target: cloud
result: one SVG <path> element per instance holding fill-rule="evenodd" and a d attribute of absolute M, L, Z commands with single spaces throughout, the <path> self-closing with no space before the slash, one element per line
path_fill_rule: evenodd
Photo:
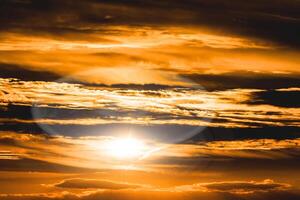
<path fill-rule="evenodd" d="M 187 74 L 182 76 L 190 79 L 197 83 L 207 90 L 221 90 L 241 88 L 262 89 L 276 89 L 293 87 L 297 87 L 300 85 L 300 81 L 299 74 L 295 73 L 268 73 L 260 72 L 240 71 L 231 72 L 218 74 Z"/>
<path fill-rule="evenodd" d="M 205 148 L 217 150 L 217 149 L 224 150 L 258 150 L 256 151 L 263 150 L 270 150 L 285 149 L 294 148 L 298 146 L 300 141 L 300 139 L 283 140 L 265 139 L 260 139 L 256 140 L 249 140 L 229 141 L 213 141 L 205 144 Z"/>
<path fill-rule="evenodd" d="M 133 165 L 138 170 L 126 171 L 116 169 L 124 164 L 107 157 L 105 153 L 104 143 L 114 138 L 110 137 L 50 137 L 11 133 L 1 133 L 0 147 L 4 156 L 17 156 L 18 159 L 2 158 L 0 152 L 0 173 L 24 174 L 25 172 L 62 174 L 62 178 L 50 181 L 45 184 L 47 190 L 48 194 L 14 195 L 2 195 L 0 199 L 76 199 L 97 199 L 111 196 L 111 198 L 146 199 L 155 196 L 167 199 L 171 198 L 182 199 L 215 198 L 220 195 L 220 198 L 228 195 L 238 199 L 242 196 L 253 200 L 257 196 L 267 199 L 267 193 L 276 193 L 290 195 L 294 194 L 290 185 L 281 182 L 293 183 L 293 177 L 298 176 L 300 163 L 299 139 L 285 140 L 248 140 L 203 142 L 195 144 L 175 144 L 169 145 L 144 159 L 134 162 L 125 162 Z M 268 180 L 262 181 L 247 181 L 249 173 L 253 173 L 252 180 L 266 179 L 269 177 L 280 182 Z M 67 192 L 76 190 L 89 192 L 72 194 Z M 284 173 L 289 172 L 283 180 L 278 171 Z M 88 166 L 97 166 L 95 170 L 87 169 Z M 240 177 L 240 181 L 234 181 L 236 177 Z M 143 187 L 149 184 L 156 187 Z M 221 175 L 225 180 L 218 180 Z M 66 193 L 60 194 L 61 190 Z M 163 183 L 167 184 L 162 188 Z M 176 183 L 177 187 L 172 187 Z M 97 190 L 107 190 L 103 192 Z"/>
<path fill-rule="evenodd" d="M 272 175 L 274 170 L 289 170 L 291 171 L 299 169 L 300 161 L 298 158 L 300 154 L 299 147 L 299 139 L 287 139 L 278 141 L 269 139 L 251 140 L 220 141 L 212 140 L 204 140 L 202 138 L 201 142 L 193 141 L 195 142 L 176 144 L 167 144 L 145 140 L 146 148 L 146 152 L 156 148 L 161 149 L 150 153 L 145 159 L 129 161 L 131 164 L 143 170 L 165 171 L 165 168 L 170 168 L 168 172 L 173 173 L 179 170 L 189 170 L 197 172 L 205 171 L 210 172 L 227 172 L 233 170 L 237 172 L 243 172 L 252 170 L 270 169 L 264 173 Z M 66 137 L 58 136 L 54 137 L 6 132 L 0 138 L 0 147 L 3 151 L 5 156 L 1 162 L 0 170 L 19 171 L 36 171 L 45 172 L 52 171 L 62 173 L 79 172 L 100 171 L 104 169 L 114 169 L 123 166 L 120 162 L 112 157 L 107 150 L 106 143 L 119 136 L 94 136 Z M 8 159 L 7 154 L 12 158 L 18 159 Z M 92 165 L 97 169 L 90 169 Z M 136 136 L 141 139 L 141 134 Z"/>
<path fill-rule="evenodd" d="M 0 199 L 40 200 L 149 199 L 221 199 L 240 200 L 299 199 L 299 192 L 291 185 L 298 184 L 299 166 L 300 111 L 298 102 L 300 82 L 299 78 L 300 22 L 299 14 L 300 2 L 293 0 L 253 0 L 248 2 L 237 0 L 169 0 L 161 1 L 139 0 L 82 0 L 1 0 L 0 5 L 0 155 L 0 173 L 7 175 L 1 179 L 2 191 L 10 193 L 15 187 L 21 191 L 0 195 Z M 145 159 L 123 162 L 109 156 L 104 147 L 107 142 L 128 133 L 128 126 L 133 130 L 132 136 L 141 137 L 149 147 L 164 147 Z M 149 178 L 158 182 L 168 182 L 168 187 L 143 188 L 136 185 L 117 181 L 125 178 L 114 172 L 125 165 L 143 171 L 148 176 L 139 176 L 139 181 L 146 182 L 153 171 L 162 173 Z M 56 183 L 51 187 L 34 186 L 39 181 L 31 180 L 27 186 L 25 176 L 32 177 L 30 172 L 47 179 L 47 184 Z M 214 180 L 203 180 L 207 174 L 214 174 Z M 11 180 L 23 182 L 26 187 L 12 184 Z M 126 175 L 136 176 L 137 171 L 127 171 Z M 174 181 L 162 180 L 166 173 Z M 98 172 L 104 169 L 111 169 L 107 174 Z M 17 194 L 28 189 L 28 194 Z M 61 179 L 51 179 L 52 175 Z M 179 185 L 180 191 L 173 185 Z"/>
<path fill-rule="evenodd" d="M 61 188 L 78 189 L 109 189 L 113 190 L 126 189 L 130 189 L 142 187 L 140 185 L 130 184 L 128 183 L 114 182 L 106 180 L 90 179 L 83 179 L 77 178 L 75 179 L 70 179 L 64 180 L 60 182 L 53 185 L 53 186 Z"/>
<path fill-rule="evenodd" d="M 46 172 L 67 173 L 72 173 L 87 172 L 92 171 L 91 169 L 87 169 L 78 167 L 74 167 L 50 162 L 39 160 L 27 158 L 19 158 L 15 159 L 15 156 L 13 160 L 11 156 L 8 159 L 6 155 L 6 159 L 0 159 L 0 171 L 4 171 L 25 172 Z"/>
<path fill-rule="evenodd" d="M 222 0 L 206 1 L 188 1 L 184 3 L 180 1 L 174 1 L 154 2 L 145 0 L 127 1 L 102 1 L 100 2 L 91 0 L 82 2 L 74 0 L 65 2 L 54 0 L 49 0 L 42 3 L 35 1 L 29 1 L 25 3 L 21 3 L 17 1 L 5 1 L 1 3 L 1 16 L 2 30 L 16 30 L 30 32 L 38 31 L 50 34 L 81 33 L 87 33 L 99 30 L 104 26 L 113 25 L 129 25 L 164 26 L 177 25 L 182 26 L 186 25 L 193 26 L 206 27 L 227 33 L 260 38 L 292 47 L 299 47 L 298 33 L 299 21 L 297 13 L 299 6 L 297 1 L 288 0 L 283 3 L 280 1 L 272 1 L 272 5 L 269 1 L 256 1 L 246 2 Z M 7 13 L 14 13 L 13 18 Z M 50 22 L 45 25 L 44 20 Z"/>
<path fill-rule="evenodd" d="M 291 186 L 287 184 L 277 183 L 276 183 L 272 180 L 267 179 L 261 182 L 250 181 L 248 182 L 242 181 L 222 182 L 208 183 L 204 183 L 196 184 L 188 186 L 180 186 L 176 189 L 178 189 L 181 191 L 190 190 L 194 191 L 201 190 L 201 189 L 205 191 L 205 189 L 209 191 L 219 192 L 240 193 L 246 193 L 263 192 L 267 192 L 277 190 L 285 190 L 289 188 Z"/>
<path fill-rule="evenodd" d="M 1 71 L 0 78 L 16 78 L 29 81 L 54 81 L 60 79 L 61 77 L 57 74 L 50 72 L 41 71 L 35 70 L 30 68 L 30 66 L 22 66 L 14 64 L 4 63 L 0 63 L 0 67 Z"/>
<path fill-rule="evenodd" d="M 129 126 L 134 130 L 136 136 L 168 143 L 180 143 L 185 142 L 194 144 L 200 141 L 210 141 L 258 139 L 294 139 L 299 138 L 299 120 L 300 112 L 298 108 L 284 107 L 282 99 L 286 102 L 291 102 L 295 99 L 283 98 L 277 98 L 258 103 L 248 103 L 257 100 L 256 94 L 268 94 L 269 90 L 237 89 L 217 91 L 205 91 L 200 89 L 180 87 L 169 87 L 157 89 L 135 89 L 121 88 L 117 86 L 95 86 L 80 84 L 39 81 L 24 81 L 16 79 L 0 79 L 0 100 L 2 105 L 0 115 L 1 130 L 23 133 L 61 135 L 73 137 L 88 136 L 116 136 Z M 288 93 L 297 93 L 297 91 L 276 91 L 277 96 Z"/>
<path fill-rule="evenodd" d="M 157 28 L 137 27 L 139 28 L 117 27 L 113 27 L 112 30 L 102 33 L 91 35 L 86 35 L 86 38 L 92 38 L 96 35 L 105 35 L 106 38 L 113 40 L 118 40 L 118 42 L 86 41 L 77 41 L 71 37 L 65 36 L 72 41 L 63 41 L 52 38 L 45 38 L 42 36 L 27 36 L 11 34 L 7 34 L 3 35 L 3 41 L 0 45 L 0 62 L 5 63 L 13 68 L 14 64 L 18 70 L 18 67 L 23 66 L 32 71 L 51 74 L 63 77 L 73 78 L 80 82 L 103 84 L 145 84 L 168 85 L 188 85 L 177 73 L 195 72 L 200 73 L 213 67 L 216 71 L 233 70 L 241 69 L 241 65 L 251 66 L 251 68 L 260 69 L 261 66 L 272 65 L 272 69 L 268 67 L 264 67 L 264 69 L 273 70 L 277 69 L 291 71 L 298 63 L 297 57 L 294 57 L 295 62 L 291 62 L 292 52 L 280 52 L 274 57 L 272 51 L 273 46 L 266 45 L 250 40 L 243 38 L 229 37 L 219 34 L 206 33 L 200 30 L 180 28 L 170 28 L 163 30 Z M 258 58 L 255 53 L 258 49 L 262 50 Z M 247 55 L 244 53 L 234 49 L 244 49 Z M 133 79 L 128 77 L 128 73 L 136 77 Z M 39 78 L 33 74 L 34 80 Z M 89 75 L 83 75 L 92 70 Z M 256 63 L 252 63 L 255 56 Z M 18 75 L 10 73 L 13 77 Z M 115 73 L 117 68 L 119 73 Z"/>
<path fill-rule="evenodd" d="M 82 172 L 87 172 L 96 171 L 91 166 L 90 162 L 93 162 L 93 158 L 87 158 L 85 154 L 91 150 L 88 144 L 85 144 L 85 140 L 77 140 L 60 137 L 51 137 L 46 135 L 19 134 L 11 132 L 0 132 L 0 146 L 3 151 L 11 152 L 10 155 L 15 155 L 15 159 L 6 158 L 1 160 L 1 164 L 0 171 L 18 171 L 57 172 L 61 173 L 63 172 L 67 173 Z M 78 163 L 78 159 L 83 162 Z M 74 141 L 80 142 L 78 144 Z M 94 151 L 94 153 L 98 153 Z M 104 167 L 104 165 L 100 167 Z"/>
<path fill-rule="evenodd" d="M 281 171 L 285 174 L 285 170 L 296 172 L 300 162 L 298 156 L 300 152 L 298 146 L 299 139 L 294 139 L 290 140 L 283 140 L 279 141 L 275 140 L 252 140 L 230 141 L 201 142 L 194 145 L 190 144 L 185 144 L 170 145 L 166 152 L 162 151 L 158 156 L 150 157 L 144 161 L 155 169 L 159 169 L 163 165 L 168 166 L 174 170 L 179 172 L 189 170 L 195 172 L 201 172 L 205 173 L 212 172 L 217 172 L 226 174 L 234 172 L 235 176 L 248 177 L 247 173 L 259 173 L 258 177 L 273 176 L 276 171 Z"/>
<path fill-rule="evenodd" d="M 19 155 L 14 153 L 15 152 L 7 151 L 0 151 L 0 160 L 17 160 L 19 159 Z M 0 145 L 2 142 L 4 141 L 0 141 Z"/>
<path fill-rule="evenodd" d="M 203 198 L 215 200 L 227 199 L 236 200 L 242 199 L 251 200 L 257 200 L 262 199 L 269 200 L 273 199 L 276 195 L 280 197 L 284 197 L 288 199 L 296 199 L 300 195 L 298 190 L 290 190 L 287 184 L 276 183 L 270 180 L 267 180 L 263 182 L 241 182 L 240 186 L 234 184 L 239 182 L 207 183 L 205 187 L 211 187 L 208 191 L 198 190 L 192 191 L 188 189 L 180 189 L 183 191 L 174 191 L 174 188 L 165 189 L 143 190 L 134 190 L 130 189 L 126 190 L 115 190 L 93 191 L 82 194 L 76 194 L 68 192 L 47 194 L 3 195 L 0 196 L 0 200 L 12 200 L 16 199 L 23 200 L 33 200 L 37 199 L 44 200 L 64 200 L 71 199 L 86 200 L 107 199 L 107 198 L 131 200 L 144 199 L 146 200 L 156 198 L 162 199 L 189 200 L 203 199 Z M 231 192 L 236 188 L 240 191 L 246 191 L 245 193 Z M 189 189 L 189 186 L 185 187 Z"/>
<path fill-rule="evenodd" d="M 110 126 L 115 124 L 116 126 L 130 124 L 141 126 L 145 125 L 162 126 L 174 125 L 190 127 L 237 128 L 287 127 L 287 129 L 299 126 L 298 119 L 299 112 L 296 108 L 288 110 L 282 107 L 277 102 L 281 102 L 278 97 L 273 101 L 272 99 L 261 104 L 256 103 L 249 105 L 249 102 L 255 101 L 255 95 L 269 92 L 264 90 L 244 89 L 239 89 L 219 91 L 207 91 L 200 89 L 181 87 L 169 87 L 157 89 L 143 89 L 139 88 L 133 89 L 119 87 L 118 85 L 110 86 L 94 86 L 82 84 L 39 81 L 23 81 L 16 79 L 0 79 L 0 86 L 1 90 L 0 97 L 1 102 L 4 106 L 0 115 L 2 117 L 1 121 L 6 123 L 1 130 L 13 130 L 17 131 L 24 130 L 32 132 L 50 131 L 49 133 L 61 134 L 59 129 L 65 129 L 65 132 L 72 131 L 82 131 L 80 127 L 88 126 L 93 127 L 104 125 Z M 278 95 L 289 93 L 292 92 L 277 91 Z M 286 101 L 293 101 L 283 97 Z M 38 127 L 35 122 L 42 126 Z"/>
<path fill-rule="evenodd" d="M 63 2 L 55 0 L 48 0 L 42 4 L 34 0 L 30 1 L 2 1 L 0 9 L 2 26 L 0 32 L 0 61 L 6 78 L 22 78 L 26 80 L 52 80 L 61 77 L 75 78 L 78 83 L 99 84 L 126 84 L 133 87 L 155 88 L 164 85 L 188 85 L 192 82 L 197 82 L 210 89 L 214 90 L 238 88 L 249 88 L 251 84 L 257 87 L 278 87 L 282 85 L 295 87 L 299 82 L 297 78 L 299 58 L 297 49 L 291 49 L 285 47 L 299 47 L 297 29 L 299 21 L 295 11 L 300 5 L 291 0 L 283 3 L 278 1 L 270 3 L 269 0 L 261 1 L 244 2 L 223 0 L 205 1 L 190 1 L 183 3 L 177 0 L 161 3 L 144 0 L 128 1 L 98 1 L 90 0 L 82 2 L 74 0 Z M 256 79 L 243 73 L 241 77 L 237 71 L 246 69 L 253 71 L 263 71 L 252 76 L 262 76 Z M 272 72 L 291 73 L 296 72 L 295 76 L 283 75 L 274 76 Z M 91 73 L 86 77 L 83 73 L 96 69 L 99 73 Z M 223 72 L 232 72 L 236 75 L 225 74 Z M 228 82 L 227 86 L 222 81 Z"/>
<path fill-rule="evenodd" d="M 263 104 L 265 104 L 277 106 L 289 108 L 299 108 L 300 106 L 299 101 L 297 101 L 300 97 L 300 92 L 298 91 L 280 91 L 273 90 L 269 91 L 257 92 L 253 93 L 253 97 L 248 101 L 246 103 L 254 105 Z"/>

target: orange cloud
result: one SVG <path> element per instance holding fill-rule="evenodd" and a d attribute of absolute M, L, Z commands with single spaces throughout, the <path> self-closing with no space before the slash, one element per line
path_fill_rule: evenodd
<path fill-rule="evenodd" d="M 192 200 L 202 198 L 207 198 L 215 200 L 223 199 L 225 197 L 232 199 L 240 199 L 240 198 L 252 200 L 256 199 L 258 195 L 267 199 L 272 199 L 269 194 L 278 194 L 281 196 L 285 195 L 295 197 L 299 196 L 298 191 L 289 190 L 288 185 L 286 184 L 276 183 L 271 180 L 266 180 L 262 182 L 253 182 L 255 181 L 247 182 L 229 182 L 211 183 L 201 184 L 208 190 L 192 190 L 186 189 L 190 186 L 185 186 L 181 187 L 180 191 L 175 191 L 172 188 L 168 189 L 150 189 L 134 190 L 130 189 L 126 190 L 116 190 L 92 191 L 81 194 L 77 194 L 68 192 L 44 194 L 12 195 L 1 195 L 0 198 L 4 200 L 11 199 L 9 200 L 19 199 L 23 200 L 28 199 L 39 199 L 50 200 L 48 199 L 59 200 L 73 199 L 84 200 L 90 200 L 107 198 L 120 199 L 128 199 L 132 200 L 139 199 L 151 199 L 151 198 L 184 200 L 182 199 Z"/>

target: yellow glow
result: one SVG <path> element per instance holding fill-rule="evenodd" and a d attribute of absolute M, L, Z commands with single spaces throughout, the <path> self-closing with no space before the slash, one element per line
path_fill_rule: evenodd
<path fill-rule="evenodd" d="M 132 159 L 137 158 L 143 155 L 146 151 L 146 146 L 142 141 L 135 138 L 129 137 L 125 138 L 121 138 L 110 141 L 106 144 L 106 148 L 107 154 L 119 159 Z"/>

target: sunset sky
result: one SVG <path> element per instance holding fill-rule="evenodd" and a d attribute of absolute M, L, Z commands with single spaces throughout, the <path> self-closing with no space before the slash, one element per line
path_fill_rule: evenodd
<path fill-rule="evenodd" d="M 300 1 L 293 0 L 102 0 L 0 0 L 0 200 L 202 200 L 269 200 L 278 199 L 293 200 L 300 199 L 300 18 Z"/>

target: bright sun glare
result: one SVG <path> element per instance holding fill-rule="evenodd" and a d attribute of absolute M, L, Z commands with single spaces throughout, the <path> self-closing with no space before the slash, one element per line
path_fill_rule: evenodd
<path fill-rule="evenodd" d="M 140 140 L 134 138 L 128 137 L 129 138 L 124 138 L 114 139 L 108 142 L 106 146 L 107 153 L 112 156 L 119 159 L 132 159 L 137 158 L 143 155 L 145 152 L 146 147 L 144 143 Z"/>

